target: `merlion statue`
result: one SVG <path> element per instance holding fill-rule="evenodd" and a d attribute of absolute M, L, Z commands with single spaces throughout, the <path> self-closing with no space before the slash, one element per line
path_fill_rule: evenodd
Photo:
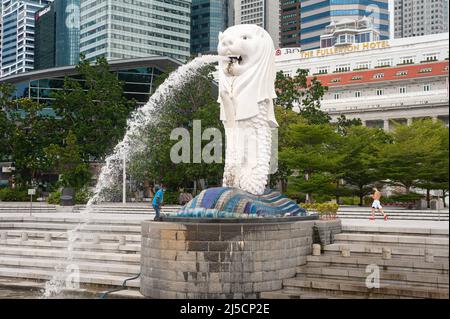
<path fill-rule="evenodd" d="M 170 216 L 185 218 L 246 218 L 300 216 L 307 216 L 307 212 L 296 203 L 280 193 L 266 188 L 270 167 L 272 136 L 272 130 L 278 126 L 274 113 L 275 83 L 276 75 L 274 62 L 275 52 L 272 39 L 264 29 L 254 25 L 237 25 L 229 28 L 220 34 L 218 47 L 219 61 L 219 90 L 220 116 L 225 128 L 226 138 L 225 168 L 223 182 L 223 186 L 205 189 L 176 213 Z"/>
<path fill-rule="evenodd" d="M 271 149 L 271 129 L 278 126 L 274 113 L 273 99 L 276 98 L 275 87 L 276 72 L 275 67 L 275 49 L 270 35 L 262 28 L 256 25 L 244 24 L 242 25 L 232 26 L 219 35 L 218 53 L 221 58 L 219 64 L 219 90 L 220 116 L 225 128 L 226 140 L 225 165 L 223 181 L 223 186 L 241 189 L 255 195 L 262 195 L 267 184 L 270 167 Z"/>

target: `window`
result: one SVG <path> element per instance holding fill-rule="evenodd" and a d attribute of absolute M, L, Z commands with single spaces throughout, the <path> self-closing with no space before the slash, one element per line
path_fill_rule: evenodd
<path fill-rule="evenodd" d="M 408 72 L 407 70 L 404 70 L 396 72 L 396 76 L 405 76 L 409 73 Z"/>
<path fill-rule="evenodd" d="M 327 66 L 323 67 L 318 67 L 317 71 L 318 69 L 318 72 L 316 73 L 321 74 L 327 74 L 329 71 L 329 67 Z"/>
<path fill-rule="evenodd" d="M 414 64 L 415 58 L 412 56 L 408 56 L 406 57 L 401 57 L 400 60 L 400 64 Z"/>
<path fill-rule="evenodd" d="M 363 77 L 359 75 L 358 76 L 354 76 L 350 79 L 353 80 L 362 80 Z"/>
<path fill-rule="evenodd" d="M 384 73 L 376 73 L 378 74 L 374 74 L 373 78 L 377 79 L 382 78 L 384 77 Z"/>
<path fill-rule="evenodd" d="M 399 93 L 402 94 L 408 93 L 407 92 L 407 88 L 405 87 L 400 87 L 399 89 Z"/>
<path fill-rule="evenodd" d="M 322 39 L 321 42 L 321 47 L 323 48 L 330 47 L 334 46 L 335 42 L 335 38 L 329 38 L 327 39 Z"/>
<path fill-rule="evenodd" d="M 423 85 L 423 91 L 426 92 L 431 91 L 431 84 L 427 84 Z"/>
<path fill-rule="evenodd" d="M 428 73 L 432 72 L 432 68 L 423 68 L 419 70 L 419 73 Z"/>
<path fill-rule="evenodd" d="M 356 98 L 360 98 L 361 96 L 361 91 L 357 91 L 356 90 L 355 95 Z"/>
<path fill-rule="evenodd" d="M 438 60 L 437 56 L 438 58 L 438 53 L 431 53 L 427 54 L 424 54 L 424 61 L 428 62 L 431 61 L 436 61 Z"/>
<path fill-rule="evenodd" d="M 384 94 L 384 90 L 382 89 L 377 89 L 376 91 L 376 95 L 379 96 L 385 95 Z"/>
<path fill-rule="evenodd" d="M 350 71 L 350 64 L 345 64 L 341 65 L 336 65 L 335 71 L 336 73 L 339 72 L 346 72 Z"/>
<path fill-rule="evenodd" d="M 337 92 L 335 93 L 334 94 L 334 99 L 336 100 L 340 99 L 341 95 L 341 93 Z"/>
<path fill-rule="evenodd" d="M 377 61 L 377 66 L 380 67 L 387 67 L 392 66 L 392 59 L 382 59 Z"/>
<path fill-rule="evenodd" d="M 371 63 L 366 61 L 367 62 L 358 62 L 356 65 L 356 69 L 354 70 L 357 70 L 370 69 L 371 65 Z"/>

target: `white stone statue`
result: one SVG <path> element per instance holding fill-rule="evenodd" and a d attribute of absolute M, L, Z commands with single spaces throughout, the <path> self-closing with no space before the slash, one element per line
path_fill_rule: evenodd
<path fill-rule="evenodd" d="M 245 24 L 230 27 L 219 35 L 218 55 L 222 58 L 219 63 L 219 89 L 220 117 L 224 124 L 226 137 L 225 170 L 223 180 L 223 187 L 236 187 L 256 195 L 262 195 L 267 184 L 270 168 L 272 129 L 278 127 L 274 113 L 273 99 L 276 98 L 275 87 L 276 72 L 275 67 L 275 49 L 270 35 L 260 26 Z"/>

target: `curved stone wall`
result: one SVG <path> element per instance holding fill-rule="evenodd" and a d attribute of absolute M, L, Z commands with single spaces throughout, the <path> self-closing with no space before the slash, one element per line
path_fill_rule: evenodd
<path fill-rule="evenodd" d="M 141 272 L 141 294 L 151 298 L 182 298 L 186 299 L 215 298 L 258 298 L 261 292 L 281 289 L 283 279 L 290 278 L 296 275 L 296 267 L 306 263 L 306 256 L 311 254 L 314 221 L 294 218 L 288 218 L 251 221 L 222 220 L 218 223 L 195 220 L 179 220 L 175 222 L 142 222 Z"/>

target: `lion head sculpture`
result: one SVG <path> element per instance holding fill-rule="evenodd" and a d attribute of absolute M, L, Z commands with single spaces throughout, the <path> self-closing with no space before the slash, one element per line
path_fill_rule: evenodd
<path fill-rule="evenodd" d="M 218 101 L 221 105 L 221 120 L 226 121 L 227 119 L 223 108 L 228 106 L 226 101 L 232 100 L 234 104 L 233 107 L 236 115 L 235 120 L 243 120 L 251 118 L 257 115 L 259 111 L 258 103 L 266 101 L 270 104 L 268 111 L 268 120 L 272 126 L 277 126 L 274 114 L 272 99 L 276 98 L 275 87 L 276 72 L 275 67 L 275 51 L 272 39 L 268 33 L 262 28 L 256 25 L 244 24 L 230 27 L 219 35 L 218 53 L 221 58 L 219 64 L 219 99 Z"/>

